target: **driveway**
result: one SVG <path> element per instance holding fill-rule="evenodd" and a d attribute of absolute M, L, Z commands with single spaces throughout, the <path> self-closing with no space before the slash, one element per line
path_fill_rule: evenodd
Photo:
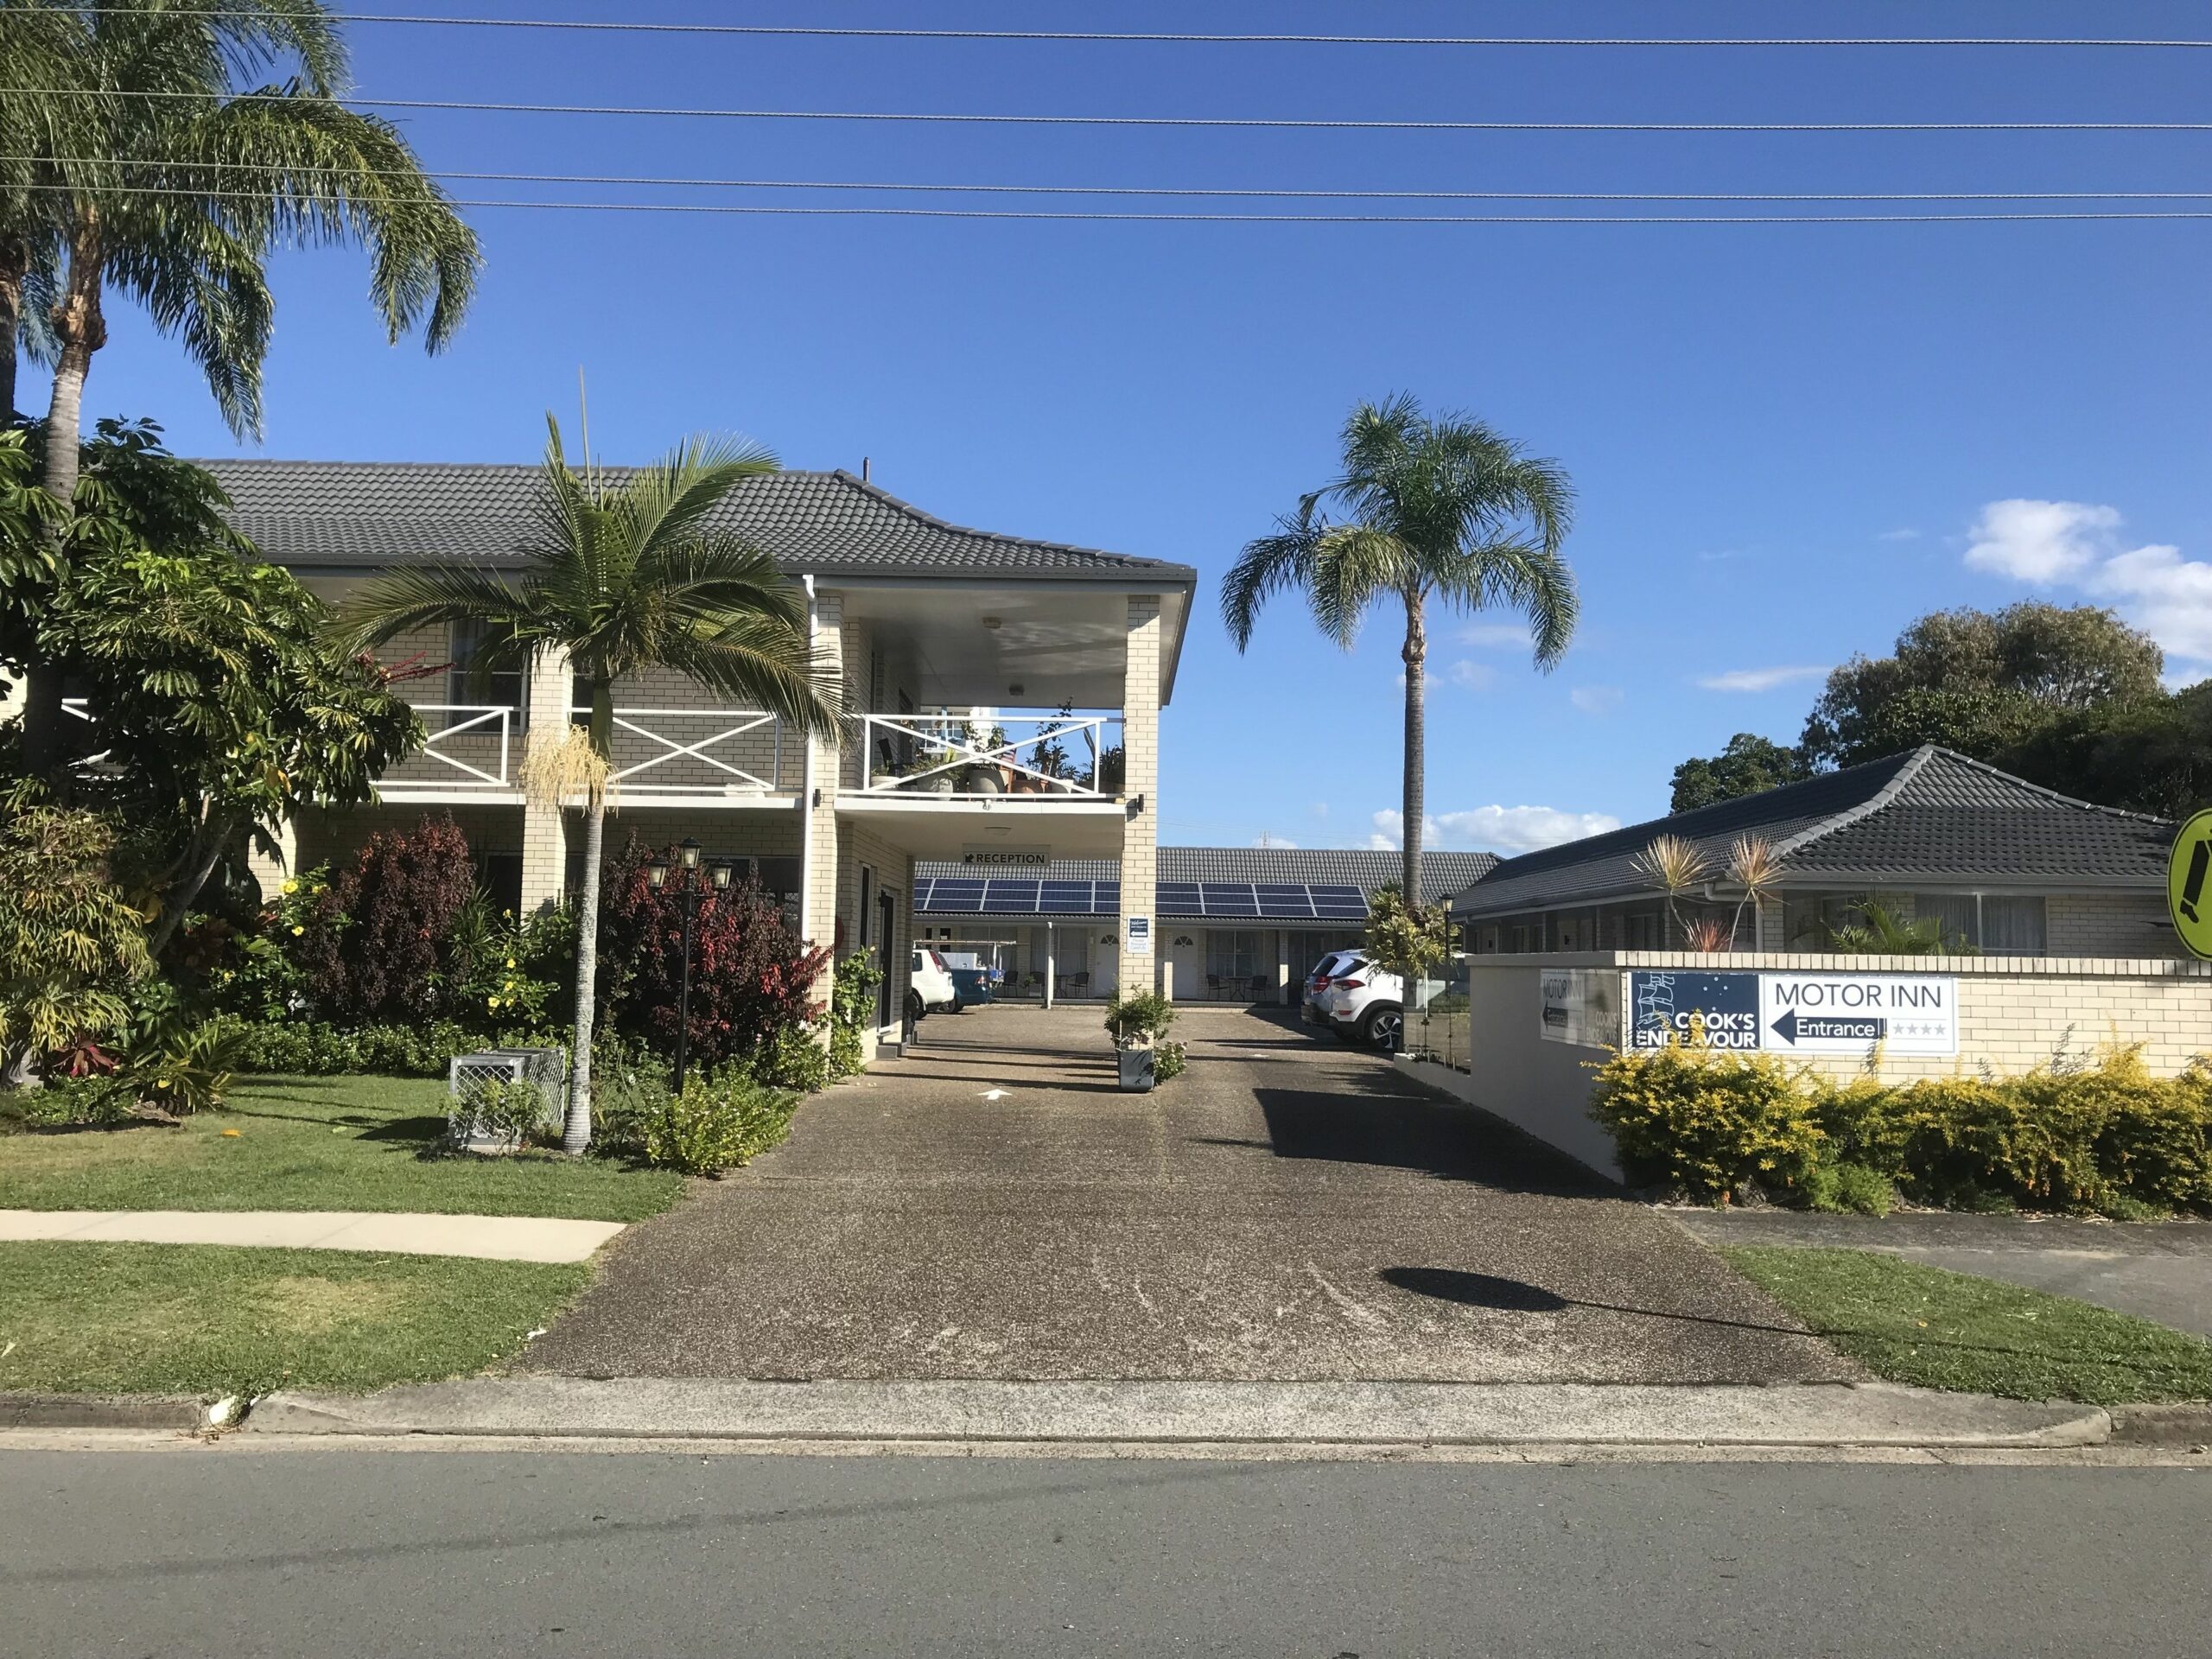
<path fill-rule="evenodd" d="M 807 1103 L 785 1147 L 616 1242 L 598 1286 L 527 1353 L 530 1368 L 584 1376 L 896 1378 L 1744 1382 L 1834 1379 L 1859 1374 L 1683 1232 L 1497 1120 L 1429 1096 L 1378 1058 L 1259 1013 L 1190 1008 L 1179 1021 L 1191 1069 L 1148 1096 L 1119 1095 L 1096 1010 L 1009 1006 L 930 1018 L 915 1052 Z"/>

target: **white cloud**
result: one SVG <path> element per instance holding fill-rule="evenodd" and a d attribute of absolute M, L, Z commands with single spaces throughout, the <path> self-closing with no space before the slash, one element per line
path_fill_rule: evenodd
<path fill-rule="evenodd" d="M 2199 661 L 2212 660 L 2212 563 L 2183 559 L 2177 548 L 2166 545 L 2147 545 L 2109 557 L 2084 583 L 2094 594 L 2127 601 L 2137 620 L 2164 649 L 2177 656 Z"/>
<path fill-rule="evenodd" d="M 1618 829 L 1621 820 L 1607 814 L 1571 811 L 1536 805 L 1491 806 L 1430 815 L 1424 819 L 1424 845 L 1432 849 L 1493 849 L 1510 853 L 1528 852 Z M 1374 813 L 1375 830 L 1368 843 L 1372 849 L 1387 850 L 1402 847 L 1402 814 L 1393 809 Z"/>
<path fill-rule="evenodd" d="M 2185 558 L 2177 548 L 2162 543 L 2126 548 L 2116 533 L 2125 521 L 2120 511 L 2108 505 L 2023 499 L 1989 502 L 1980 512 L 1965 560 L 1974 567 L 2032 583 L 2070 587 L 2095 600 L 2114 604 L 2127 621 L 2146 632 L 2170 655 L 2185 661 L 2170 665 L 2169 683 L 2187 683 L 2204 676 L 2202 664 L 2212 664 L 2212 563 Z"/>
<path fill-rule="evenodd" d="M 1329 816 L 1331 809 L 1330 804 L 1325 801 L 1315 801 L 1310 808 L 1314 817 L 1325 819 Z"/>
<path fill-rule="evenodd" d="M 1986 503 L 1970 534 L 1974 537 L 1964 557 L 1969 567 L 2035 583 L 2054 583 L 2080 575 L 2111 551 L 2111 534 L 2123 520 L 2113 507 L 2074 502 L 2012 499 Z"/>
<path fill-rule="evenodd" d="M 1599 716 L 1611 713 L 1622 704 L 1625 695 L 1620 688 L 1603 685 L 1586 685 L 1573 688 L 1569 693 L 1569 702 L 1574 709 L 1587 715 Z"/>
<path fill-rule="evenodd" d="M 1749 556 L 1746 550 L 1734 548 L 1700 550 L 1695 556 L 1697 561 L 1702 563 L 1728 562 Z"/>
<path fill-rule="evenodd" d="M 1497 680 L 1496 670 L 1490 665 L 1470 659 L 1461 658 L 1452 663 L 1447 671 L 1450 679 L 1454 684 L 1471 690 L 1487 690 Z"/>
<path fill-rule="evenodd" d="M 1817 665 L 1789 665 L 1730 671 L 1696 678 L 1694 683 L 1703 690 L 1730 693 L 1762 693 L 1786 685 L 1821 678 L 1829 672 L 1828 667 Z"/>
<path fill-rule="evenodd" d="M 1922 534 L 1921 531 L 1913 527 L 1901 527 L 1881 532 L 1878 537 L 1879 541 L 1886 543 L 1897 543 L 1917 539 Z"/>
<path fill-rule="evenodd" d="M 1531 644 L 1531 635 L 1528 626 L 1522 622 L 1478 622 L 1466 625 L 1459 629 L 1456 636 L 1459 642 L 1473 646 L 1487 648 L 1506 648 L 1526 647 Z"/>

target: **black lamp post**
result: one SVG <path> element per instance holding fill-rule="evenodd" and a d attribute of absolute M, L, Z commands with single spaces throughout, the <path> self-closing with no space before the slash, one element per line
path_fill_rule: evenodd
<path fill-rule="evenodd" d="M 674 1060 L 674 1089 L 680 1094 L 683 1087 L 687 1069 L 692 962 L 696 912 L 704 884 L 700 880 L 702 843 L 688 836 L 679 845 L 677 864 L 657 857 L 648 864 L 648 878 L 653 889 L 664 889 L 672 872 L 679 875 L 679 890 L 684 898 L 679 1019 Z M 732 881 L 734 866 L 728 861 L 713 861 L 706 866 L 707 878 L 716 891 L 727 890 Z"/>

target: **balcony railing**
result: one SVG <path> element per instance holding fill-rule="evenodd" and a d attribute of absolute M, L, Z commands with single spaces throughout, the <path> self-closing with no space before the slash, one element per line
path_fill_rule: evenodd
<path fill-rule="evenodd" d="M 613 709 L 613 784 L 617 794 L 636 800 L 696 800 L 779 792 L 785 771 L 781 721 L 772 714 L 745 709 L 618 708 Z M 589 718 L 588 706 L 573 711 L 579 719 Z"/>
<path fill-rule="evenodd" d="M 518 712 L 513 705 L 419 703 L 413 705 L 429 733 L 425 744 L 383 775 L 379 785 L 404 789 L 477 791 L 511 791 L 516 788 L 514 741 Z"/>
<path fill-rule="evenodd" d="M 872 715 L 862 718 L 860 791 L 866 795 L 931 795 L 971 800 L 1012 795 L 1076 801 L 1109 800 L 1122 793 L 1122 716 L 1116 715 L 1013 715 L 993 711 L 943 711 L 895 716 Z"/>

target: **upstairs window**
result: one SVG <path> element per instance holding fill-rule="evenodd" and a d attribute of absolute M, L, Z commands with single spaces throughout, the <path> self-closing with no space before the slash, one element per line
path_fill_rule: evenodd
<path fill-rule="evenodd" d="M 448 702 L 467 706 L 497 705 L 512 709 L 518 715 L 524 705 L 524 675 L 519 669 L 504 670 L 480 676 L 476 671 L 484 651 L 486 633 L 481 623 L 457 622 L 452 625 L 449 639 Z"/>

